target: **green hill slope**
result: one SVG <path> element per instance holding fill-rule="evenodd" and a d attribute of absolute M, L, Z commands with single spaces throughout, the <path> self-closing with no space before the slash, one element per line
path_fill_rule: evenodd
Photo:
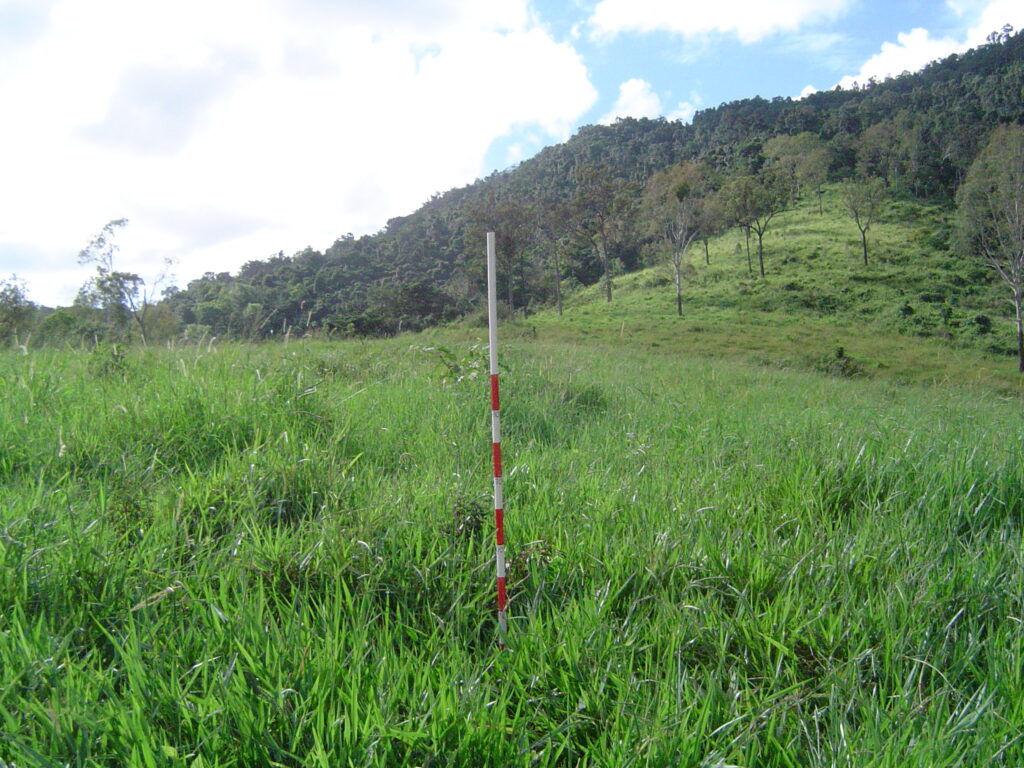
<path fill-rule="evenodd" d="M 863 265 L 859 232 L 843 205 L 836 187 L 826 189 L 820 214 L 817 201 L 806 200 L 779 216 L 765 237 L 766 278 L 757 275 L 756 254 L 749 272 L 743 231 L 735 229 L 710 240 L 707 257 L 699 245 L 690 248 L 684 277 L 682 318 L 676 315 L 671 267 L 665 262 L 616 278 L 614 301 L 606 302 L 599 285 L 583 289 L 569 299 L 562 317 L 549 310 L 528 319 L 528 325 L 553 338 L 592 338 L 702 356 L 737 357 L 778 366 L 815 369 L 844 376 L 879 376 L 905 380 L 989 381 L 999 387 L 1017 387 L 1013 361 L 1013 332 L 1006 289 L 981 261 L 960 257 L 950 250 L 952 207 L 907 199 L 889 201 L 881 218 L 869 231 L 869 264 Z"/>
<path fill-rule="evenodd" d="M 853 89 L 822 92 L 800 100 L 754 97 L 700 111 L 689 125 L 662 119 L 624 119 L 612 125 L 584 126 L 567 142 L 549 147 L 515 167 L 433 197 L 415 212 L 390 220 L 379 233 L 361 237 L 343 236 L 323 252 L 311 250 L 248 263 L 235 275 L 209 273 L 166 299 L 168 306 L 185 326 L 223 338 L 262 338 L 285 332 L 349 332 L 364 335 L 390 335 L 400 331 L 426 327 L 479 310 L 483 299 L 482 230 L 497 229 L 516 244 L 516 253 L 499 272 L 499 291 L 517 307 L 554 303 L 551 275 L 553 243 L 562 250 L 559 271 L 564 280 L 589 286 L 603 273 L 592 244 L 580 237 L 572 215 L 550 216 L 551 212 L 571 207 L 578 193 L 581 168 L 602 169 L 641 201 L 638 194 L 652 174 L 686 161 L 695 161 L 720 182 L 738 174 L 757 172 L 767 163 L 766 149 L 777 137 L 816 137 L 827 160 L 827 177 L 836 182 L 862 172 L 887 179 L 902 196 L 948 203 L 993 127 L 1024 120 L 1024 34 L 1002 34 L 978 49 L 931 64 L 922 71 Z M 912 243 L 910 254 L 932 255 L 945 249 L 945 216 L 923 204 L 906 208 L 908 224 L 925 243 Z M 820 259 L 846 259 L 845 243 L 857 234 L 852 225 L 826 224 Z M 627 270 L 636 269 L 646 243 L 639 235 L 610 244 L 611 256 Z M 806 274 L 804 290 L 787 293 L 785 303 L 832 295 Z M 799 210 L 790 216 L 790 245 L 800 247 L 796 229 L 804 226 L 808 238 L 823 224 L 808 216 L 802 225 Z M 712 267 L 728 264 L 735 245 L 727 233 Z M 905 325 L 932 333 L 930 312 L 912 314 Z M 904 242 L 891 243 L 891 256 L 905 257 Z M 876 229 L 884 256 L 886 225 Z M 850 296 L 835 296 L 837 309 L 850 303 Z M 773 278 L 785 274 L 773 256 Z M 749 287 L 759 299 L 768 286 Z M 907 289 L 915 313 L 920 301 Z M 902 211 L 896 205 L 889 216 L 895 221 Z"/>
<path fill-rule="evenodd" d="M 561 288 L 592 286 L 613 270 L 637 274 L 619 278 L 621 294 L 612 307 L 583 309 L 597 295 L 585 288 L 574 299 L 566 326 L 551 326 L 551 332 L 607 333 L 610 328 L 624 337 L 631 323 L 648 343 L 678 345 L 715 354 L 740 352 L 776 362 L 837 367 L 823 358 L 840 346 L 860 356 L 861 367 L 840 360 L 839 367 L 851 371 L 914 370 L 941 377 L 945 365 L 898 362 L 932 348 L 936 358 L 967 352 L 996 369 L 1010 344 L 1002 295 L 986 268 L 953 258 L 949 238 L 953 199 L 979 152 L 997 126 L 1024 122 L 1024 34 L 1006 30 L 977 49 L 933 63 L 920 72 L 853 89 L 822 92 L 803 99 L 751 97 L 698 112 L 690 125 L 663 119 L 623 119 L 611 125 L 584 126 L 568 141 L 545 149 L 515 167 L 435 196 L 409 215 L 393 218 L 374 235 L 343 235 L 322 252 L 313 249 L 246 263 L 236 274 L 210 273 L 166 294 L 159 312 L 163 332 L 147 334 L 151 340 L 266 339 L 284 336 L 388 336 L 478 316 L 485 302 L 483 232 L 496 231 L 499 237 L 498 292 L 511 309 L 532 312 L 558 302 Z M 767 279 L 751 279 L 734 225 L 750 212 L 738 209 L 736 189 L 747 186 L 817 189 L 820 184 L 867 177 L 886 183 L 895 200 L 871 232 L 875 256 L 866 267 L 859 263 L 858 231 L 844 212 L 836 187 L 828 188 L 821 216 L 815 198 L 776 218 L 767 237 Z M 694 252 L 686 281 L 686 318 L 677 322 L 668 302 L 664 270 L 643 270 L 656 249 L 666 196 L 659 186 L 665 174 L 690 165 L 695 197 L 708 201 L 703 231 L 716 233 L 708 265 Z M 98 338 L 123 343 L 140 334 L 111 326 L 100 306 L 62 308 L 20 332 L 37 343 L 93 345 Z M 593 229 L 597 219 L 612 220 L 613 235 Z M 787 343 L 779 330 L 791 327 L 794 339 Z M 116 316 L 129 317 L 133 308 L 118 306 Z M 879 350 L 907 346 L 903 353 Z M 609 208 L 598 217 L 596 203 Z"/>

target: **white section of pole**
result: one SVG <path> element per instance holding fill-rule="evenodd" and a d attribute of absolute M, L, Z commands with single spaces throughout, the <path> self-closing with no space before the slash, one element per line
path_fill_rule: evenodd
<path fill-rule="evenodd" d="M 490 374 L 494 375 L 498 374 L 497 351 L 497 312 L 496 289 L 496 258 L 495 233 L 489 231 L 486 235 L 487 259 L 487 286 L 488 308 L 489 344 Z"/>

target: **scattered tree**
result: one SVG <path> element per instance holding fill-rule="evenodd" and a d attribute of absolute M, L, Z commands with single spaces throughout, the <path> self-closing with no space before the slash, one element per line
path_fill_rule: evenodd
<path fill-rule="evenodd" d="M 907 111 L 901 111 L 894 117 L 875 123 L 864 130 L 856 141 L 857 173 L 862 176 L 875 176 L 883 178 L 895 189 L 900 189 L 905 183 L 904 175 L 908 161 L 908 145 L 914 134 L 912 119 Z"/>
<path fill-rule="evenodd" d="M 488 192 L 467 205 L 464 214 L 466 225 L 465 239 L 480 255 L 482 263 L 485 232 L 495 232 L 498 279 L 504 284 L 509 310 L 514 311 L 516 307 L 516 287 L 520 288 L 520 294 L 525 293 L 526 271 L 531 230 L 523 201 L 503 190 Z M 524 297 L 522 304 L 527 303 Z"/>
<path fill-rule="evenodd" d="M 785 210 L 790 195 L 788 186 L 784 180 L 769 171 L 756 176 L 748 174 L 739 175 L 728 181 L 722 191 L 723 199 L 727 202 L 733 222 L 747 230 L 749 259 L 749 233 L 757 234 L 759 268 L 761 277 L 765 277 L 763 238 L 775 216 Z"/>
<path fill-rule="evenodd" d="M 792 195 L 790 202 L 795 202 L 796 198 L 807 192 L 818 192 L 827 179 L 830 153 L 826 144 L 821 138 L 811 132 L 802 132 L 795 135 L 780 134 L 767 141 L 762 150 L 767 162 L 787 183 Z"/>
<path fill-rule="evenodd" d="M 627 228 L 634 211 L 632 189 L 629 182 L 614 176 L 607 167 L 583 163 L 575 169 L 576 186 L 571 208 L 575 225 L 579 233 L 592 242 L 597 250 L 602 270 L 605 289 L 606 301 L 612 302 L 612 281 L 609 250 L 611 245 Z"/>
<path fill-rule="evenodd" d="M 117 230 L 125 227 L 129 221 L 125 218 L 110 221 L 78 255 L 79 264 L 94 264 L 96 274 L 80 289 L 75 301 L 75 305 L 100 309 L 111 339 L 125 340 L 129 333 L 129 326 L 134 319 L 142 342 L 147 343 L 147 317 L 152 306 L 156 291 L 169 277 L 169 270 L 172 264 L 170 259 L 165 260 L 165 269 L 149 289 L 138 274 L 115 270 L 115 256 L 119 249 L 114 240 Z"/>
<path fill-rule="evenodd" d="M 538 246 L 547 252 L 547 261 L 550 267 L 557 311 L 560 317 L 563 313 L 562 276 L 563 268 L 562 259 L 566 241 L 565 222 L 572 217 L 568 205 L 548 199 L 535 203 L 531 212 Z"/>
<path fill-rule="evenodd" d="M 676 299 L 677 316 L 682 316 L 682 269 L 685 255 L 692 242 L 701 234 L 701 227 L 705 223 L 703 214 L 704 202 L 703 178 L 699 167 L 692 160 L 651 175 L 645 190 L 644 201 L 649 217 L 649 227 L 667 245 L 673 270 Z"/>
<path fill-rule="evenodd" d="M 701 210 L 701 223 L 699 229 L 698 239 L 702 243 L 704 252 L 706 265 L 710 265 L 709 239 L 723 229 L 728 218 L 721 197 L 717 192 L 711 193 L 706 190 L 706 194 Z"/>
<path fill-rule="evenodd" d="M 15 274 L 9 278 L 0 282 L 0 344 L 4 343 L 9 340 L 17 344 L 21 335 L 28 332 L 35 314 L 35 305 L 28 299 L 24 281 L 20 280 Z"/>
<path fill-rule="evenodd" d="M 868 249 L 867 232 L 878 215 L 886 196 L 886 186 L 883 179 L 876 177 L 863 178 L 846 182 L 842 185 L 841 194 L 843 200 L 861 234 L 864 266 L 868 266 Z"/>
<path fill-rule="evenodd" d="M 1024 374 L 1024 127 L 1017 125 L 1005 125 L 997 128 L 968 171 L 965 181 L 958 194 L 958 230 L 961 246 L 968 254 L 981 257 L 995 270 L 1010 289 L 1015 313 L 1018 368 Z"/>

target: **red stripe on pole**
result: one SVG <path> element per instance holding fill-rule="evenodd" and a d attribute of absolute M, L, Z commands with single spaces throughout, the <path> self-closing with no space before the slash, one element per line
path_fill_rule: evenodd
<path fill-rule="evenodd" d="M 493 453 L 494 477 L 498 478 L 502 478 L 502 462 L 501 447 L 500 443 L 493 443 Z"/>
<path fill-rule="evenodd" d="M 506 581 L 506 577 L 500 577 L 497 579 L 498 595 L 498 610 L 503 613 L 505 611 L 507 604 Z"/>
<path fill-rule="evenodd" d="M 505 545 L 504 534 L 504 529 L 503 525 L 504 521 L 504 510 L 499 508 L 495 510 L 496 532 L 496 545 Z"/>
<path fill-rule="evenodd" d="M 498 374 L 492 374 L 490 378 L 491 388 L 491 407 L 493 411 L 499 410 L 499 387 Z"/>

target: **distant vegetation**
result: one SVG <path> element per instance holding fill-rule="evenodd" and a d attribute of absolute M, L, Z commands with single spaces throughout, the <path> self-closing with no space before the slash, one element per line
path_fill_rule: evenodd
<path fill-rule="evenodd" d="M 44 343 L 221 338 L 260 339 L 284 335 L 387 336 L 479 314 L 484 290 L 482 233 L 493 228 L 499 236 L 499 290 L 507 311 L 523 315 L 564 306 L 567 295 L 600 282 L 605 300 L 614 301 L 614 277 L 663 261 L 675 266 L 676 314 L 683 313 L 683 294 L 694 288 L 683 274 L 702 257 L 708 267 L 714 240 L 740 231 L 746 272 L 764 277 L 783 273 L 781 259 L 799 233 L 789 229 L 783 212 L 817 206 L 822 217 L 844 217 L 857 236 L 863 265 L 885 270 L 887 283 L 898 284 L 900 264 L 912 262 L 917 248 L 910 234 L 895 252 L 874 254 L 872 241 L 880 226 L 915 231 L 921 211 L 939 211 L 927 250 L 984 268 L 936 268 L 939 281 L 967 279 L 963 292 L 988 292 L 995 273 L 969 238 L 952 237 L 957 195 L 995 128 L 1024 123 L 1024 35 L 1006 28 L 976 50 L 934 63 L 918 73 L 815 94 L 800 100 L 751 98 L 700 111 L 689 125 L 664 120 L 626 119 L 609 126 L 585 126 L 569 142 L 544 149 L 534 158 L 461 189 L 435 196 L 412 215 L 393 219 L 375 236 L 343 236 L 324 252 L 312 250 L 251 261 L 234 274 L 211 272 L 181 288 L 147 288 L 136 276 L 118 272 L 115 260 L 92 259 L 107 271 L 85 287 L 74 305 L 51 312 L 28 306 L 16 281 L 6 281 L 0 297 L 0 331 L 8 338 Z M 841 190 L 843 207 L 825 210 L 830 189 Z M 813 303 L 816 298 L 794 287 L 793 299 Z M 985 309 L 986 323 L 996 321 L 1005 311 Z"/>

